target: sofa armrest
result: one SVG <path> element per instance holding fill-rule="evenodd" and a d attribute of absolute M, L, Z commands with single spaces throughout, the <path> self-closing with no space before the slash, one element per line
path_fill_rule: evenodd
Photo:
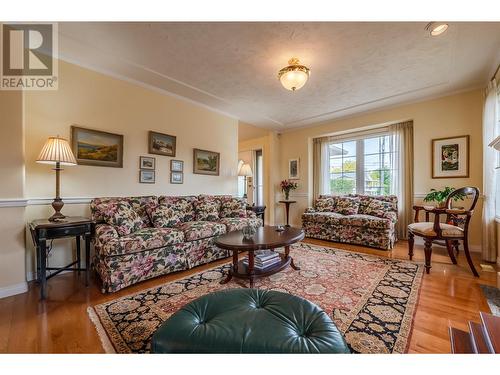
<path fill-rule="evenodd" d="M 306 209 L 304 213 L 315 213 L 316 211 L 313 207 L 310 207 L 306 208 Z"/>
<path fill-rule="evenodd" d="M 103 243 L 107 242 L 113 239 L 118 239 L 119 237 L 118 233 L 115 228 L 111 225 L 107 224 L 97 224 L 95 228 L 95 238 L 96 242 Z"/>

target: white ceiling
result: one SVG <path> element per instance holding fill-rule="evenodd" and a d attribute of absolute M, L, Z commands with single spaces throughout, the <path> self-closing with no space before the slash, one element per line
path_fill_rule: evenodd
<path fill-rule="evenodd" d="M 451 23 L 447 32 L 439 37 L 430 37 L 423 23 L 304 23 L 59 23 L 59 53 L 63 59 L 120 77 L 139 82 L 189 99 L 256 125 L 281 131 L 400 103 L 418 100 L 477 87 L 484 86 L 493 73 L 500 59 L 500 23 Z M 311 76 L 305 87 L 295 93 L 285 90 L 277 79 L 277 72 L 294 56 L 311 68 Z"/>

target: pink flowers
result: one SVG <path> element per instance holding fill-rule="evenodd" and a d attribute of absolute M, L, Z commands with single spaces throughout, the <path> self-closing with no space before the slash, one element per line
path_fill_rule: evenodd
<path fill-rule="evenodd" d="M 288 180 L 282 180 L 280 184 L 281 190 L 286 193 L 288 193 L 293 190 L 295 190 L 298 188 L 298 184 L 295 182 Z"/>

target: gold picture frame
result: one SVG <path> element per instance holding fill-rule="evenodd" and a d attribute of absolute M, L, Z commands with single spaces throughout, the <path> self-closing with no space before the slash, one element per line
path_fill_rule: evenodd
<path fill-rule="evenodd" d="M 71 146 L 78 165 L 123 168 L 123 135 L 103 131 L 75 126 L 71 126 Z"/>
<path fill-rule="evenodd" d="M 215 176 L 219 176 L 220 168 L 220 153 L 206 150 L 198 149 L 193 149 L 193 173 L 196 174 L 210 175 Z"/>
<path fill-rule="evenodd" d="M 171 135 L 152 131 L 149 131 L 148 148 L 148 153 L 153 154 L 174 157 L 176 156 L 176 136 Z"/>

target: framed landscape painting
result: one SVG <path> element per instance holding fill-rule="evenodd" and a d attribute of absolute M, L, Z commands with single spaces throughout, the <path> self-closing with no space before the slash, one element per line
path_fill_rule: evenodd
<path fill-rule="evenodd" d="M 84 165 L 123 168 L 123 135 L 83 128 L 75 126 L 71 126 L 71 140 L 72 150 L 76 158 L 79 165 Z"/>
<path fill-rule="evenodd" d="M 193 173 L 198 174 L 211 175 L 218 176 L 220 167 L 220 153 L 216 152 L 198 149 L 194 149 L 193 156 Z"/>
<path fill-rule="evenodd" d="M 153 157 L 140 156 L 140 169 L 144 169 L 155 170 L 155 158 Z"/>
<path fill-rule="evenodd" d="M 454 137 L 434 139 L 432 141 L 432 178 L 465 178 L 469 177 L 469 136 L 467 135 Z"/>
<path fill-rule="evenodd" d="M 154 154 L 175 157 L 176 153 L 176 137 L 171 135 L 150 131 L 149 134 L 149 153 Z"/>
<path fill-rule="evenodd" d="M 140 170 L 139 173 L 139 182 L 142 183 L 151 183 L 151 184 L 155 183 L 155 171 L 151 170 Z"/>

